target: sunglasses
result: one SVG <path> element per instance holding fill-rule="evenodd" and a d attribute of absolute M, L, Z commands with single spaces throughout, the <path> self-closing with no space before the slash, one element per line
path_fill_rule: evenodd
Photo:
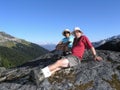
<path fill-rule="evenodd" d="M 69 32 L 64 32 L 64 34 L 67 34 L 71 32 Z"/>

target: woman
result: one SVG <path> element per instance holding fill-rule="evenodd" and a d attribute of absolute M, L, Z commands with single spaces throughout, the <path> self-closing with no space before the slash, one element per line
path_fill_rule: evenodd
<path fill-rule="evenodd" d="M 71 37 L 71 33 L 69 29 L 65 29 L 62 34 L 65 38 L 64 38 L 60 41 L 56 47 L 56 50 L 62 51 L 64 56 L 67 54 L 68 54 L 72 51 L 71 50 L 73 44 L 73 40 L 74 40 L 72 36 Z"/>

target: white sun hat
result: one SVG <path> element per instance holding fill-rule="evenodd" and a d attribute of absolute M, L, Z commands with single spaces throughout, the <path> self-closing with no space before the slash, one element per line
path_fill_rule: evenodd
<path fill-rule="evenodd" d="M 78 31 L 82 33 L 83 34 L 82 30 L 78 27 L 75 27 L 73 30 L 72 34 L 74 35 L 75 32 Z"/>
<path fill-rule="evenodd" d="M 64 33 L 67 32 L 71 33 L 69 29 L 65 29 L 62 33 L 64 37 Z"/>

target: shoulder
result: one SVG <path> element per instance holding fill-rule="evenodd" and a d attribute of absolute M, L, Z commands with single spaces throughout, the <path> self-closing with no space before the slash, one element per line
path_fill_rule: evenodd
<path fill-rule="evenodd" d="M 80 37 L 87 38 L 87 36 L 85 35 L 83 35 Z"/>
<path fill-rule="evenodd" d="M 68 39 L 66 37 L 61 40 L 63 40 Z"/>
<path fill-rule="evenodd" d="M 67 38 L 63 38 L 62 41 L 65 41 L 66 39 Z"/>
<path fill-rule="evenodd" d="M 81 38 L 82 41 L 85 42 L 90 42 L 90 41 L 87 36 L 83 35 Z"/>
<path fill-rule="evenodd" d="M 80 36 L 84 39 L 88 39 L 88 37 L 84 35 Z"/>

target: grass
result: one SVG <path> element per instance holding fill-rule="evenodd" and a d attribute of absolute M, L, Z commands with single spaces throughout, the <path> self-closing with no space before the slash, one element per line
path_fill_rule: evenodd
<path fill-rule="evenodd" d="M 102 79 L 107 82 L 111 85 L 111 87 L 117 90 L 120 90 L 120 80 L 118 80 L 118 77 L 115 73 L 112 77 L 112 80 L 108 80 Z"/>
<path fill-rule="evenodd" d="M 75 90 L 85 90 L 91 87 L 93 87 L 93 81 L 91 81 L 85 84 L 77 85 L 76 86 Z"/>

